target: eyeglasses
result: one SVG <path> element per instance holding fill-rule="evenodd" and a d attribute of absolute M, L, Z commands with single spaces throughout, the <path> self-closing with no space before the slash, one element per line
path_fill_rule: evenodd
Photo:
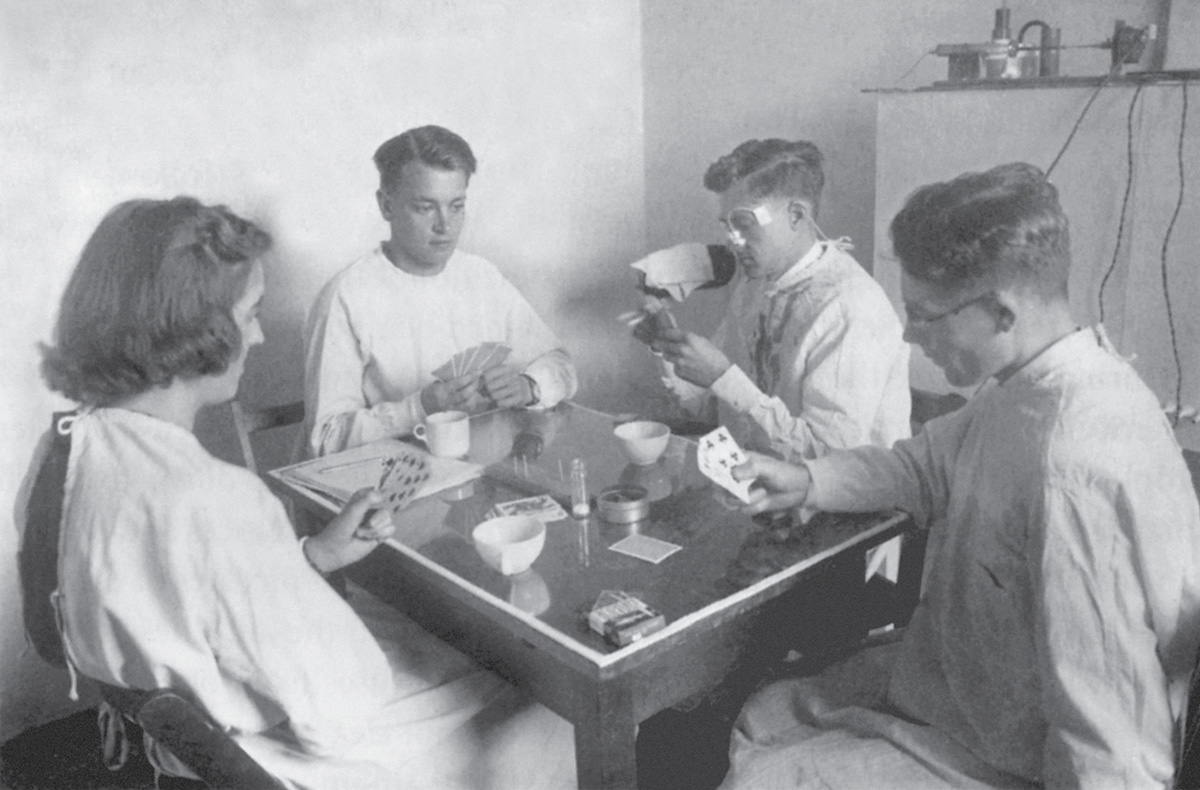
<path fill-rule="evenodd" d="M 988 291 L 964 302 L 949 310 L 932 315 L 922 316 L 914 315 L 910 307 L 906 303 L 905 310 L 906 322 L 911 327 L 927 327 L 944 320 L 963 311 L 969 306 L 980 303 L 992 297 L 992 292 Z"/>
<path fill-rule="evenodd" d="M 736 246 L 743 246 L 746 242 L 746 234 L 754 229 L 771 223 L 772 217 L 770 212 L 764 204 L 753 208 L 741 207 L 733 209 L 724 217 L 719 220 L 724 227 L 729 241 Z"/>

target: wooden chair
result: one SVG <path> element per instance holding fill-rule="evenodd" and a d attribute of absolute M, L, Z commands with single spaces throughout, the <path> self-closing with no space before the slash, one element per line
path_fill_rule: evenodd
<path fill-rule="evenodd" d="M 1200 655 L 1193 671 L 1188 698 L 1180 725 L 1179 740 L 1177 752 L 1175 784 L 1176 788 L 1200 788 Z M 1200 497 L 1200 453 L 1184 449 L 1183 454 L 1191 475 L 1194 487 Z"/>
<path fill-rule="evenodd" d="M 234 790 L 283 790 L 285 786 L 254 760 L 198 706 L 171 689 L 145 691 L 129 689 L 98 683 L 102 697 L 122 714 L 139 725 L 150 736 L 196 774 L 207 787 Z"/>
<path fill-rule="evenodd" d="M 304 422 L 305 410 L 303 401 L 296 401 L 274 406 L 258 407 L 248 406 L 235 399 L 230 404 L 234 422 L 246 467 L 255 474 L 260 474 L 251 438 L 257 433 Z"/>
<path fill-rule="evenodd" d="M 101 695 L 111 705 L 134 722 L 193 771 L 208 787 L 221 788 L 281 790 L 284 786 L 251 758 L 230 735 L 217 726 L 202 709 L 170 689 L 134 690 L 121 688 L 92 680 L 100 687 Z M 53 440 L 37 474 L 35 485 L 25 511 L 24 545 L 19 562 L 25 628 L 38 655 L 53 666 L 65 667 L 67 663 L 49 594 L 58 587 L 57 563 L 64 485 L 70 449 L 70 431 L 61 428 L 69 415 L 55 415 Z"/>

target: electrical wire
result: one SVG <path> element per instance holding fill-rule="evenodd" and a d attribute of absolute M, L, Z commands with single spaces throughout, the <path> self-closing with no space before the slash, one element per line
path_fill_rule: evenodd
<path fill-rule="evenodd" d="M 1177 202 L 1166 232 L 1161 249 L 1161 275 L 1176 376 L 1175 397 L 1175 410 L 1171 416 L 1172 427 L 1177 426 L 1183 409 L 1182 398 L 1183 374 L 1169 289 L 1167 260 L 1168 250 L 1174 227 L 1183 205 L 1185 192 L 1184 146 L 1188 109 L 1188 82 L 1185 78 L 1182 84 L 1182 109 L 1177 152 L 1179 188 Z"/>
<path fill-rule="evenodd" d="M 896 80 L 895 86 L 899 86 L 900 83 L 911 74 L 924 59 L 930 55 L 934 54 L 934 50 L 930 50 L 923 53 L 901 77 Z"/>
<path fill-rule="evenodd" d="M 1120 71 L 1123 63 L 1125 53 L 1120 50 L 1118 42 L 1114 40 L 1112 44 L 1114 51 L 1113 63 L 1109 70 L 1090 96 L 1059 152 L 1046 170 L 1046 177 L 1048 178 L 1068 148 L 1088 111 L 1102 89 L 1107 86 Z"/>
<path fill-rule="evenodd" d="M 1112 260 L 1101 281 L 1098 296 L 1099 318 L 1101 325 L 1104 321 L 1104 293 L 1108 280 L 1113 273 L 1117 264 L 1125 225 L 1126 215 L 1132 188 L 1134 160 L 1133 155 L 1133 122 L 1135 107 L 1143 87 L 1140 83 L 1136 88 L 1129 107 L 1127 118 L 1127 175 L 1117 231 L 1117 235 Z"/>

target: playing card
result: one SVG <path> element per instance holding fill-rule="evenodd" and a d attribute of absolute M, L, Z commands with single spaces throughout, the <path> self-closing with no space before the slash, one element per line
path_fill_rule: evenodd
<path fill-rule="evenodd" d="M 735 481 L 732 475 L 733 468 L 746 462 L 747 457 L 729 433 L 727 428 L 722 426 L 700 438 L 697 451 L 697 464 L 703 474 L 745 502 L 750 502 L 749 491 L 752 481 Z"/>
<path fill-rule="evenodd" d="M 542 495 L 496 504 L 493 508 L 499 516 L 518 515 L 530 515 L 546 523 L 556 521 L 567 518 L 567 513 L 550 495 Z"/>
<path fill-rule="evenodd" d="M 463 358 L 462 365 L 460 369 L 460 375 L 477 372 L 477 363 L 482 352 L 482 345 L 477 345 L 463 352 Z"/>
<path fill-rule="evenodd" d="M 639 534 L 633 534 L 609 546 L 611 550 L 653 563 L 658 564 L 672 554 L 680 550 L 682 546 Z"/>
<path fill-rule="evenodd" d="M 430 476 L 427 462 L 422 456 L 414 453 L 403 453 L 390 456 L 382 460 L 382 469 L 377 489 L 383 493 L 389 509 L 400 509 L 407 505 Z"/>
<path fill-rule="evenodd" d="M 511 352 L 511 348 L 505 344 L 489 342 L 483 345 L 483 351 L 477 359 L 475 365 L 477 372 L 481 374 L 503 363 L 507 357 Z"/>

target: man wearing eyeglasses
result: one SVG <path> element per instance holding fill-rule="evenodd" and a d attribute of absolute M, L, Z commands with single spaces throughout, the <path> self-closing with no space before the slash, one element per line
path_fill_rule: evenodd
<path fill-rule="evenodd" d="M 1069 234 L 1056 189 L 1037 168 L 1019 162 L 924 187 L 913 194 L 890 225 L 908 318 L 906 333 L 959 387 L 987 383 L 964 408 L 926 423 L 920 435 L 887 448 L 841 450 L 797 466 L 756 454 L 734 477 L 758 480 L 747 513 L 804 505 L 834 512 L 900 507 L 929 532 L 925 583 L 920 603 L 899 643 L 862 653 L 819 678 L 773 684 L 750 699 L 735 731 L 725 788 L 830 786 L 915 788 L 962 787 L 1173 787 L 1175 722 L 1183 709 L 1200 636 L 1200 510 L 1185 463 L 1156 397 L 1097 327 L 1079 328 L 1068 302 Z"/>
<path fill-rule="evenodd" d="M 870 444 L 886 446 L 909 435 L 910 399 L 907 370 L 909 354 L 897 315 L 877 282 L 847 253 L 848 243 L 826 239 L 816 222 L 824 180 L 821 152 L 810 141 L 749 140 L 713 164 L 705 174 L 704 185 L 719 196 L 719 217 L 740 270 L 726 314 L 711 340 L 694 333 L 665 327 L 650 344 L 674 367 L 667 383 L 685 406 L 702 418 L 725 425 L 742 445 L 793 460 L 820 456 L 830 449 Z"/>

